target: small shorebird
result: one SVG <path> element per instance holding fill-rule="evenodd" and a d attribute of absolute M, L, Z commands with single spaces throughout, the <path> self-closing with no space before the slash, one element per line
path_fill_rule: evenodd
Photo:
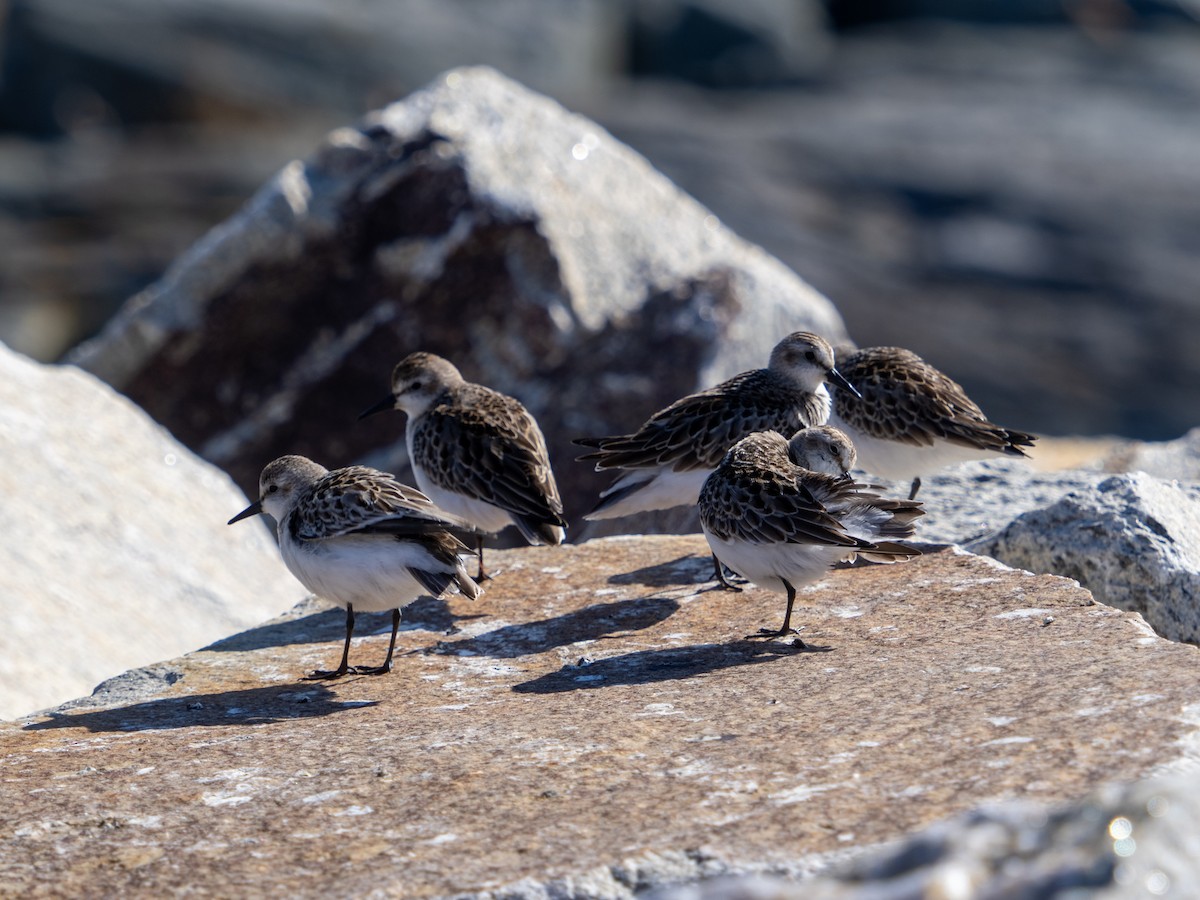
<path fill-rule="evenodd" d="M 855 388 L 835 369 L 833 349 L 822 337 L 809 332 L 795 332 L 773 347 L 767 368 L 744 372 L 708 390 L 684 397 L 654 415 L 633 434 L 577 439 L 575 443 L 595 449 L 577 459 L 595 462 L 596 471 L 617 470 L 621 475 L 604 491 L 595 507 L 584 518 L 591 520 L 612 518 L 645 511 L 695 503 L 703 483 L 732 445 L 749 433 L 771 429 L 789 435 L 807 426 L 824 424 L 829 417 L 831 400 L 824 383 L 827 378 L 851 394 Z"/>
<path fill-rule="evenodd" d="M 276 521 L 282 559 L 291 572 L 308 590 L 346 609 L 346 636 L 340 664 L 335 670 L 316 670 L 307 679 L 330 679 L 346 674 L 380 675 L 390 671 L 403 607 L 423 593 L 438 596 L 455 589 L 474 601 L 482 591 L 466 572 L 460 557 L 471 550 L 448 530 L 470 527 L 438 509 L 425 495 L 378 470 L 356 465 L 331 471 L 302 456 L 288 455 L 270 462 L 260 474 L 260 498 L 231 519 L 228 525 L 264 512 Z M 392 632 L 385 662 L 377 668 L 347 665 L 356 611 L 378 612 L 392 610 Z"/>
<path fill-rule="evenodd" d="M 857 391 L 836 390 L 829 423 L 846 432 L 854 443 L 861 469 L 886 479 L 912 479 L 909 499 L 914 499 L 921 485 L 921 475 L 929 474 L 951 464 L 1003 455 L 1023 457 L 1036 440 L 1035 435 L 1004 428 L 989 421 L 960 385 L 910 351 L 899 347 L 874 347 L 852 351 L 839 360 L 841 372 L 853 383 Z"/>
<path fill-rule="evenodd" d="M 634 434 L 576 439 L 575 443 L 596 449 L 577 460 L 594 461 L 596 471 L 616 470 L 621 474 L 601 493 L 599 502 L 584 518 L 590 520 L 614 518 L 645 511 L 695 504 L 705 481 L 734 443 L 751 432 L 773 430 L 789 435 L 802 428 L 826 422 L 832 402 L 824 383 L 828 378 L 848 393 L 855 390 L 834 366 L 834 353 L 826 339 L 809 332 L 794 332 L 774 346 L 766 368 L 744 372 L 712 388 L 685 397 L 654 414 Z M 730 589 L 718 562 L 714 559 L 715 577 L 725 587 Z"/>
<path fill-rule="evenodd" d="M 792 633 L 791 618 L 797 588 L 819 577 L 838 560 L 859 556 L 878 562 L 892 562 L 914 558 L 920 551 L 894 542 L 912 536 L 915 519 L 924 513 L 918 501 L 887 499 L 845 475 L 820 474 L 796 465 L 789 456 L 788 441 L 776 432 L 759 432 L 743 438 L 731 449 L 705 483 L 698 499 L 702 529 L 713 553 L 735 571 L 760 586 L 787 592 L 787 607 L 782 627 L 776 631 L 763 629 L 759 636 L 781 636 Z"/>
<path fill-rule="evenodd" d="M 466 381 L 454 364 L 432 353 L 415 352 L 396 365 L 391 378 L 392 393 L 360 414 L 359 419 L 393 408 L 407 413 L 406 441 L 418 486 L 441 508 L 473 525 L 479 532 L 496 533 L 512 523 L 530 544 L 562 544 L 567 525 L 543 435 L 532 415 L 518 400 L 484 386 Z M 478 581 L 489 578 L 483 563 L 483 534 L 478 535 Z"/>
<path fill-rule="evenodd" d="M 856 454 L 850 439 L 840 430 L 827 426 L 811 426 L 796 432 L 787 442 L 788 456 L 796 466 L 814 472 L 835 476 L 846 476 L 855 464 Z M 726 580 L 719 558 L 714 554 L 714 563 L 718 580 L 726 590 L 741 592 L 740 588 Z"/>
<path fill-rule="evenodd" d="M 855 467 L 857 455 L 853 443 L 843 431 L 827 424 L 800 429 L 788 439 L 788 456 L 794 464 L 810 471 L 835 476 L 846 475 Z"/>

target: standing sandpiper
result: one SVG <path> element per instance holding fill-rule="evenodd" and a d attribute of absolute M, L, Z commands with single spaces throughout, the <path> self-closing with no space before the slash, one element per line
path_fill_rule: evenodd
<path fill-rule="evenodd" d="M 771 352 L 767 368 L 744 372 L 712 388 L 683 398 L 655 414 L 633 434 L 596 438 L 580 438 L 574 442 L 596 450 L 577 458 L 582 461 L 594 461 L 596 471 L 617 470 L 621 475 L 601 493 L 599 502 L 584 518 L 590 520 L 614 518 L 645 511 L 695 504 L 705 481 L 733 444 L 749 433 L 770 429 L 788 435 L 807 426 L 823 424 L 829 417 L 831 400 L 824 383 L 828 378 L 850 393 L 854 387 L 834 368 L 834 353 L 826 339 L 809 332 L 794 332 L 779 342 Z M 714 559 L 715 577 L 724 588 L 731 589 L 718 561 Z"/>
<path fill-rule="evenodd" d="M 454 364 L 432 353 L 414 352 L 397 364 L 391 376 L 392 393 L 361 413 L 359 419 L 393 408 L 407 412 L 406 441 L 418 486 L 440 507 L 484 532 L 495 533 L 512 523 L 530 544 L 562 544 L 567 526 L 543 435 L 532 415 L 518 400 L 484 386 L 466 381 Z M 478 568 L 477 581 L 489 578 L 483 566 L 483 535 L 478 536 Z"/>
<path fill-rule="evenodd" d="M 346 636 L 340 664 L 335 670 L 316 670 L 307 679 L 330 679 L 346 674 L 380 675 L 390 671 L 401 617 L 400 610 L 423 593 L 438 596 L 455 589 L 474 601 L 482 591 L 466 572 L 460 558 L 471 551 L 447 529 L 470 527 L 444 514 L 422 493 L 397 481 L 391 474 L 358 465 L 331 471 L 302 456 L 288 455 L 269 463 L 260 475 L 260 499 L 232 518 L 230 524 L 264 512 L 276 521 L 282 558 L 289 570 L 308 590 L 346 609 Z M 392 610 L 392 632 L 385 662 L 377 667 L 347 665 L 356 611 L 378 612 Z"/>
<path fill-rule="evenodd" d="M 1023 457 L 1036 439 L 1034 435 L 1007 429 L 990 422 L 959 384 L 909 350 L 896 347 L 875 347 L 852 351 L 839 360 L 843 374 L 852 381 L 857 391 L 836 390 L 829 423 L 846 432 L 854 443 L 861 469 L 887 479 L 912 479 L 909 499 L 914 499 L 921 485 L 921 477 L 952 464 L 1004 455 Z"/>
<path fill-rule="evenodd" d="M 729 451 L 705 483 L 698 499 L 702 529 L 713 553 L 735 571 L 760 586 L 787 592 L 787 607 L 782 627 L 776 631 L 762 629 L 759 636 L 782 636 L 792 633 L 791 618 L 797 588 L 818 578 L 835 562 L 856 555 L 879 563 L 911 559 L 921 552 L 893 541 L 913 536 L 915 519 L 924 513 L 918 501 L 887 499 L 847 477 L 814 472 L 797 466 L 789 457 L 787 440 L 776 432 L 759 432 L 743 438 Z"/>

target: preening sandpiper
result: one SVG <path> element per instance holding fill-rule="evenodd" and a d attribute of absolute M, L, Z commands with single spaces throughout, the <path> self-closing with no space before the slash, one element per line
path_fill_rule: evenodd
<path fill-rule="evenodd" d="M 955 463 L 1006 455 L 1024 458 L 1036 439 L 1034 435 L 1001 427 L 991 422 L 956 382 L 909 350 L 897 347 L 873 347 L 851 351 L 838 359 L 839 369 L 854 385 L 858 392 L 835 390 L 829 423 L 848 433 L 858 453 L 858 466 L 881 478 L 912 480 L 910 499 L 916 497 L 923 476 Z"/>
<path fill-rule="evenodd" d="M 707 390 L 680 399 L 654 415 L 633 434 L 575 440 L 578 444 L 596 449 L 578 459 L 594 462 L 597 471 L 615 470 L 620 473 L 585 518 L 593 520 L 612 518 L 639 512 L 695 503 L 704 482 L 733 444 L 751 432 L 771 430 L 787 435 L 807 426 L 823 424 L 829 416 L 831 400 L 824 383 L 828 379 L 850 392 L 853 388 L 834 367 L 833 350 L 825 339 L 810 332 L 796 332 L 783 339 L 772 350 L 767 368 L 745 372 Z"/>
<path fill-rule="evenodd" d="M 448 530 L 470 527 L 439 509 L 423 494 L 384 472 L 359 465 L 330 471 L 303 456 L 289 455 L 270 462 L 260 475 L 260 498 L 231 519 L 230 524 L 264 512 L 276 521 L 281 555 L 290 572 L 311 592 L 346 609 L 346 635 L 340 665 L 334 670 L 318 670 L 305 677 L 312 679 L 336 678 L 347 673 L 377 675 L 390 671 L 403 607 L 424 593 L 437 597 L 455 590 L 474 600 L 482 591 L 466 572 L 461 558 L 471 550 Z M 349 666 L 348 659 L 356 612 L 378 612 L 392 610 L 392 632 L 385 662 L 377 667 Z"/>
<path fill-rule="evenodd" d="M 895 542 L 913 536 L 915 519 L 924 513 L 918 501 L 888 499 L 845 475 L 831 475 L 800 468 L 788 456 L 788 440 L 776 432 L 759 432 L 743 438 L 729 451 L 705 483 L 698 499 L 702 529 L 713 553 L 732 569 L 761 587 L 785 591 L 788 603 L 782 627 L 776 631 L 763 628 L 762 635 L 781 636 L 791 633 L 791 619 L 797 588 L 817 579 L 835 562 L 857 555 L 876 562 L 893 562 L 918 556 L 920 551 Z"/>
<path fill-rule="evenodd" d="M 454 364 L 432 353 L 418 352 L 407 356 L 394 368 L 391 381 L 392 393 L 364 411 L 360 418 L 393 408 L 407 412 L 406 441 L 417 484 L 440 508 L 472 524 L 481 532 L 494 533 L 514 524 L 530 544 L 561 544 L 567 527 L 544 437 L 534 418 L 518 400 L 484 386 L 466 381 Z M 478 538 L 479 581 L 488 578 L 483 565 L 483 535 Z"/>
<path fill-rule="evenodd" d="M 818 425 L 799 430 L 788 439 L 788 456 L 795 465 L 813 472 L 836 476 L 847 475 L 856 463 L 857 455 L 853 443 L 843 431 L 828 425 Z"/>

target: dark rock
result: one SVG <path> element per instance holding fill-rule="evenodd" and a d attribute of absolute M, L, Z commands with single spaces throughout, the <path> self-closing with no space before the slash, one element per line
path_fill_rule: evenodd
<path fill-rule="evenodd" d="M 364 458 L 407 477 L 400 415 L 355 423 L 355 415 L 385 392 L 393 363 L 415 348 L 436 352 L 456 362 L 466 377 L 519 397 L 543 425 L 570 519 L 587 509 L 605 480 L 573 462 L 572 437 L 626 431 L 675 398 L 748 368 L 761 367 L 776 340 L 795 329 L 816 330 L 835 340 L 845 332 L 831 304 L 772 258 L 743 242 L 598 126 L 484 68 L 451 72 L 427 89 L 370 117 L 360 128 L 337 130 L 309 161 L 291 163 L 236 216 L 209 234 L 71 359 L 121 389 L 203 456 L 223 466 L 250 492 L 264 463 L 284 453 L 301 453 L 332 467 Z"/>

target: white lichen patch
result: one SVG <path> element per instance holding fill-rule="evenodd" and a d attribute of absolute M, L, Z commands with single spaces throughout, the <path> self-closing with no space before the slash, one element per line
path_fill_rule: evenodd
<path fill-rule="evenodd" d="M 682 711 L 675 708 L 673 704 L 665 702 L 655 703 L 646 704 L 641 711 L 634 715 L 640 717 L 651 716 L 662 716 L 683 715 Z"/>
<path fill-rule="evenodd" d="M 993 615 L 993 618 L 1004 620 L 1011 619 L 1040 617 L 1051 613 L 1052 610 L 1044 608 L 1022 608 Z"/>
<path fill-rule="evenodd" d="M 300 802 L 304 804 L 318 804 L 323 803 L 340 795 L 343 792 L 340 790 L 330 790 L 310 795 L 302 798 Z"/>
<path fill-rule="evenodd" d="M 788 805 L 805 801 L 825 792 L 851 786 L 853 782 L 838 782 L 840 783 L 805 785 L 798 786 L 771 794 L 768 799 L 779 805 Z"/>

